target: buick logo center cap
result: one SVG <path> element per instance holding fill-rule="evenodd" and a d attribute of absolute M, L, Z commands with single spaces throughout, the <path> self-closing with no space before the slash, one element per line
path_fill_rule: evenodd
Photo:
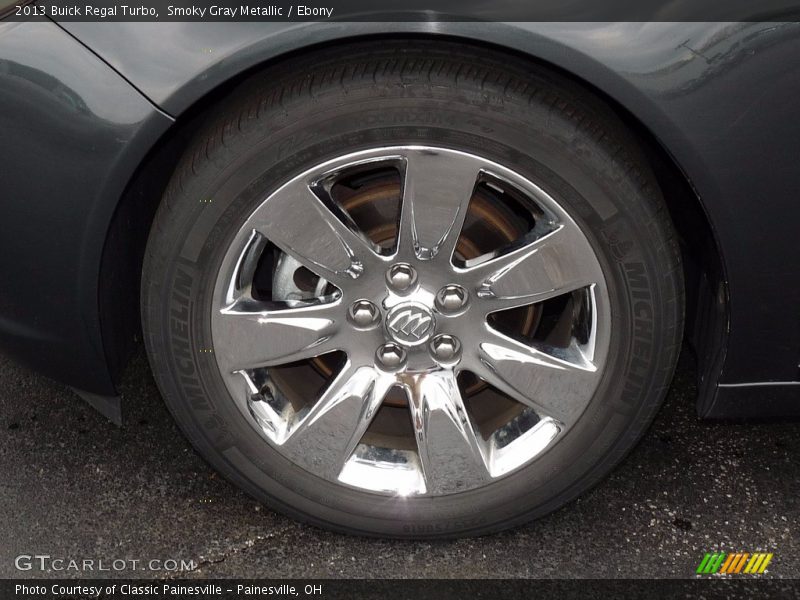
<path fill-rule="evenodd" d="M 408 346 L 418 345 L 427 341 L 434 330 L 435 323 L 432 312 L 424 305 L 412 302 L 408 302 L 397 305 L 388 312 L 386 319 L 386 328 L 393 341 Z"/>

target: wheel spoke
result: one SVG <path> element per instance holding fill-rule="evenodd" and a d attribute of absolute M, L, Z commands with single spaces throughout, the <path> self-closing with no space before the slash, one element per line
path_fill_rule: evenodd
<path fill-rule="evenodd" d="M 541 302 L 579 289 L 603 280 L 603 275 L 596 261 L 586 259 L 593 251 L 581 232 L 573 225 L 561 225 L 558 229 L 529 244 L 465 270 L 464 274 L 471 281 L 479 296 L 485 303 L 487 313 Z"/>
<path fill-rule="evenodd" d="M 336 336 L 341 318 L 341 307 L 336 303 L 315 306 L 260 312 L 238 310 L 235 306 L 221 310 L 215 324 L 214 335 L 215 355 L 223 371 L 230 373 L 241 370 L 280 365 L 321 355 L 338 349 Z"/>
<path fill-rule="evenodd" d="M 302 416 L 281 447 L 285 455 L 321 477 L 335 480 L 367 429 L 387 392 L 395 382 L 394 378 L 381 373 L 370 366 L 355 367 L 349 362 L 308 412 Z"/>
<path fill-rule="evenodd" d="M 450 371 L 438 371 L 415 376 L 408 390 L 413 426 L 428 493 L 434 494 L 451 493 L 471 488 L 490 478 L 480 441 L 464 406 L 454 373 Z"/>
<path fill-rule="evenodd" d="M 399 239 L 398 246 L 401 252 L 423 259 L 430 259 L 438 255 L 449 261 L 456 245 L 480 171 L 480 162 L 469 157 L 420 149 L 407 151 L 406 157 Z"/>
<path fill-rule="evenodd" d="M 585 407 L 587 390 L 593 389 L 599 374 L 595 366 L 584 358 L 580 351 L 573 347 L 563 350 L 552 349 L 552 354 L 516 341 L 496 332 L 491 332 L 488 337 L 478 348 L 480 362 L 474 373 L 518 401 L 533 408 L 540 416 L 549 416 L 568 426 L 572 425 Z M 556 352 L 564 356 L 555 356 Z"/>
<path fill-rule="evenodd" d="M 341 288 L 359 276 L 365 269 L 374 268 L 380 261 L 371 244 L 357 229 L 346 214 L 335 206 L 326 204 L 303 182 L 290 182 L 270 197 L 251 224 L 255 229 L 316 274 Z"/>

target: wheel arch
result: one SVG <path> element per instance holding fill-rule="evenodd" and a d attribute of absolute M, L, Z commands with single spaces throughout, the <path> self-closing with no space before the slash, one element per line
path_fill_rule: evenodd
<path fill-rule="evenodd" d="M 297 57 L 323 53 L 333 45 L 369 43 L 379 39 L 428 40 L 451 43 L 525 60 L 534 68 L 547 69 L 569 80 L 610 107 L 633 136 L 656 174 L 681 242 L 686 280 L 687 317 L 685 336 L 697 353 L 699 384 L 698 411 L 704 415 L 713 401 L 724 358 L 727 339 L 729 298 L 724 260 L 712 222 L 687 172 L 657 135 L 653 123 L 663 127 L 667 117 L 640 91 L 622 77 L 587 56 L 576 59 L 573 50 L 559 54 L 558 44 L 543 46 L 543 52 L 525 51 L 496 42 L 449 34 L 405 33 L 401 34 L 368 34 L 344 37 L 285 50 L 277 55 L 234 62 L 238 67 L 221 79 L 217 73 L 206 81 L 214 81 L 213 87 L 205 87 L 194 80 L 163 106 L 176 120 L 152 148 L 129 179 L 125 192 L 119 199 L 107 236 L 102 257 L 99 288 L 99 302 L 102 338 L 111 374 L 117 382 L 139 338 L 140 319 L 138 305 L 141 269 L 145 246 L 154 215 L 175 166 L 197 130 L 232 89 L 253 75 L 267 71 Z"/>

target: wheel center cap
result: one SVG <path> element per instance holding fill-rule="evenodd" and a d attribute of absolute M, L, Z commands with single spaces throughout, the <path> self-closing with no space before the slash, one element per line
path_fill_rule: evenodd
<path fill-rule="evenodd" d="M 425 343 L 431 336 L 435 328 L 435 321 L 431 310 L 424 305 L 414 302 L 406 302 L 393 307 L 388 313 L 385 321 L 388 334 L 395 342 L 408 346 L 414 346 Z"/>

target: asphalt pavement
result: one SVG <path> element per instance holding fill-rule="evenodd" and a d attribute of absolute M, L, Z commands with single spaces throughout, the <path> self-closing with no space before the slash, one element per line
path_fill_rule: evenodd
<path fill-rule="evenodd" d="M 646 437 L 611 476 L 579 500 L 530 525 L 497 535 L 447 542 L 405 542 L 363 539 L 324 532 L 269 511 L 214 473 L 184 440 L 165 408 L 141 352 L 128 370 L 122 387 L 126 425 L 120 428 L 108 422 L 65 387 L 23 369 L 0 354 L 0 577 L 286 577 L 309 578 L 370 577 L 475 577 L 690 578 L 706 552 L 774 552 L 765 577 L 797 578 L 800 567 L 800 423 L 701 423 L 695 416 L 695 373 L 692 355 L 685 350 L 666 403 Z M 92 560 L 107 571 L 72 570 L 70 561 Z"/>

